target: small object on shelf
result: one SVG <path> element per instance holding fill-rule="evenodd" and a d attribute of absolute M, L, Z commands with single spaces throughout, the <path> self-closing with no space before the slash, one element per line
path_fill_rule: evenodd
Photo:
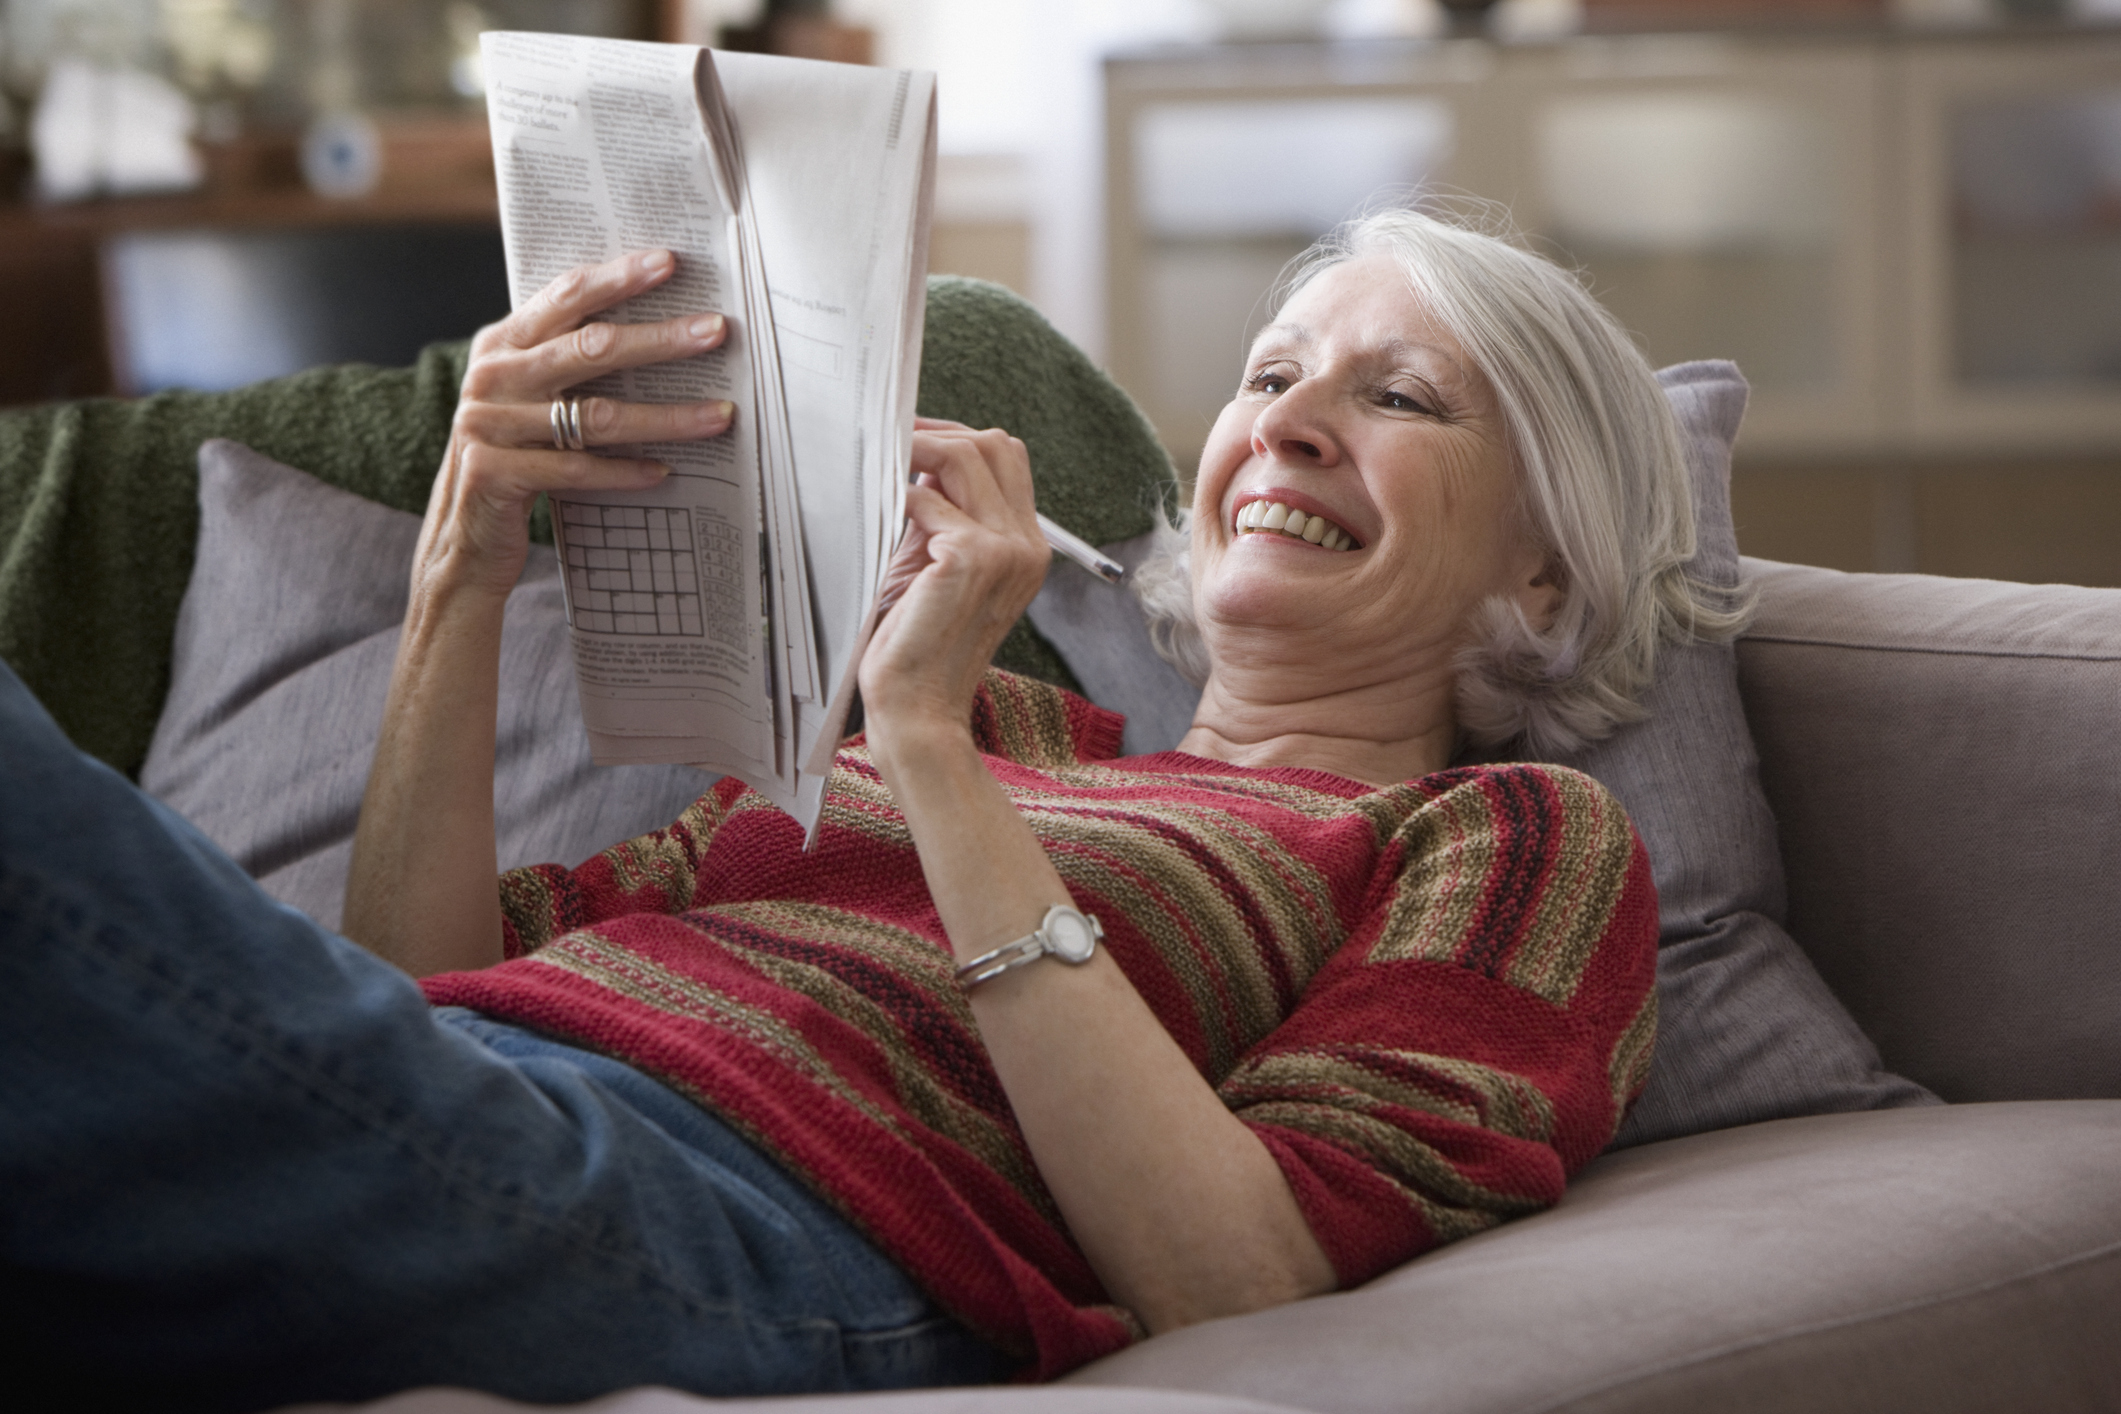
<path fill-rule="evenodd" d="M 328 198 L 347 199 L 368 195 L 379 184 L 383 168 L 382 139 L 372 120 L 362 113 L 363 76 L 356 39 L 355 0 L 315 0 L 308 13 L 314 55 L 306 83 L 312 118 L 303 133 L 299 151 L 302 176 L 312 192 Z"/>
<path fill-rule="evenodd" d="M 188 140 L 197 123 L 191 102 L 167 80 L 136 69 L 101 65 L 77 58 L 61 58 L 52 63 L 30 127 L 38 197 L 54 203 L 104 196 L 188 190 L 201 184 L 205 166 Z"/>
<path fill-rule="evenodd" d="M 479 35 L 484 31 L 498 27 L 480 7 L 469 0 L 455 0 L 445 8 L 445 24 L 448 32 L 451 56 L 449 66 L 451 88 L 458 96 L 469 99 L 482 99 L 485 92 L 485 80 Z"/>
<path fill-rule="evenodd" d="M 381 137 L 373 120 L 353 109 L 321 113 L 305 131 L 301 147 L 301 169 L 310 189 L 320 195 L 340 199 L 360 197 L 372 192 L 381 180 L 383 167 Z"/>
<path fill-rule="evenodd" d="M 269 77 L 278 53 L 278 40 L 270 20 L 249 11 L 237 0 L 161 0 L 161 39 L 169 54 L 173 78 L 203 103 L 255 91 Z"/>

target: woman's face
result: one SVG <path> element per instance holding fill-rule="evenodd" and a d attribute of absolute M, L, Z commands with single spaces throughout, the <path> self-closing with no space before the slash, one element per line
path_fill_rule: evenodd
<path fill-rule="evenodd" d="M 1371 255 L 1330 268 L 1299 291 L 1253 345 L 1238 392 L 1219 417 L 1203 453 L 1195 493 L 1193 568 L 1197 611 L 1219 669 L 1225 652 L 1258 653 L 1239 641 L 1255 629 L 1281 630 L 1292 655 L 1314 670 L 1322 661 L 1367 678 L 1441 660 L 1463 643 L 1470 612 L 1492 594 L 1510 595 L 1541 623 L 1559 598 L 1543 577 L 1545 557 L 1522 525 L 1512 461 L 1494 391 L 1453 338 L 1433 322 L 1390 257 Z"/>

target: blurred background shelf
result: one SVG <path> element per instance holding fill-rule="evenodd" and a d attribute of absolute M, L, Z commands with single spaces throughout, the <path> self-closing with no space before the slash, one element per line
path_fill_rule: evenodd
<path fill-rule="evenodd" d="M 2121 34 L 2036 30 L 1980 40 L 1824 30 L 1578 38 L 1551 45 L 1502 46 L 1475 39 L 1349 51 L 1332 45 L 1225 47 L 1114 58 L 1107 65 L 1109 313 L 1115 374 L 1141 399 L 1175 454 L 1190 461 L 1234 379 L 1238 352 L 1265 315 L 1257 296 L 1287 257 L 1380 190 L 1455 192 L 1500 203 L 1539 242 L 1575 265 L 1659 364 L 1709 355 L 1737 359 L 1755 385 L 1746 449 L 1764 457 L 1929 453 L 1980 444 L 1998 451 L 2121 452 Z"/>
<path fill-rule="evenodd" d="M 0 342 L 0 403 L 155 391 L 167 387 L 221 388 L 326 362 L 406 363 L 428 341 L 459 337 L 507 312 L 508 301 L 487 132 L 483 115 L 411 113 L 382 122 L 386 178 L 366 197 L 325 198 L 301 185 L 293 135 L 252 136 L 215 152 L 213 184 L 202 192 L 39 206 L 20 200 L 0 205 L 0 303 L 10 311 L 8 339 Z"/>
<path fill-rule="evenodd" d="M 1588 35 L 1529 45 L 1466 39 L 1353 46 L 1317 43 L 1164 47 L 1106 61 L 1107 304 L 1112 372 L 1144 405 L 1181 467 L 1189 467 L 1237 377 L 1242 350 L 1268 313 L 1260 294 L 1290 255 L 1383 189 L 1436 192 L 1497 202 L 1544 248 L 1577 267 L 1658 365 L 1706 356 L 1735 358 L 1754 384 L 1734 493 L 1748 551 L 1845 567 L 2121 581 L 2121 32 L 2078 26 L 2022 26 L 1961 33 L 1825 24 L 1664 34 Z"/>
<path fill-rule="evenodd" d="M 1743 549 L 1831 566 L 2121 584 L 2121 28 L 2121 0 L 2051 0 L 2076 20 L 2026 22 L 2029 0 L 1582 0 L 1580 34 L 1540 40 L 1498 22 L 1500 37 L 1214 42 L 1215 12 L 1415 18 L 1431 0 L 1339 0 L 1328 7 L 1019 0 L 834 0 L 830 38 L 866 45 L 879 63 L 938 69 L 944 121 L 931 270 L 993 278 L 1025 294 L 1142 401 L 1183 468 L 1233 385 L 1266 288 L 1287 258 L 1380 190 L 1436 185 L 1503 203 L 1546 248 L 1579 267 L 1655 360 L 1735 357 L 1756 385 L 1732 487 Z M 732 23 L 772 38 L 757 0 L 210 0 L 160 8 L 131 0 L 0 0 L 6 31 L 0 118 L 0 402 L 231 383 L 342 358 L 399 363 L 430 339 L 462 337 L 507 309 L 485 123 L 467 58 L 487 25 L 711 41 Z M 94 10 L 164 25 L 177 15 L 272 18 L 276 58 L 240 101 L 150 54 L 133 61 L 181 79 L 202 106 L 242 110 L 204 142 L 209 184 L 200 194 L 33 207 L 20 198 L 28 106 L 23 17 Z M 346 22 L 361 98 L 383 134 L 382 187 L 352 201 L 313 196 L 301 182 L 294 135 L 313 113 L 330 16 Z M 1505 0 L 1505 12 L 1560 14 L 1572 0 Z"/>

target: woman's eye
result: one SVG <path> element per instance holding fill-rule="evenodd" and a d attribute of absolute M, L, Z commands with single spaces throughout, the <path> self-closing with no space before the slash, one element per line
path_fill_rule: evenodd
<path fill-rule="evenodd" d="M 1249 375 L 1245 381 L 1245 386 L 1248 391 L 1270 394 L 1277 394 L 1287 391 L 1290 381 L 1278 372 L 1263 370 Z"/>
<path fill-rule="evenodd" d="M 1382 400 L 1387 407 L 1396 411 L 1421 412 L 1427 409 L 1411 395 L 1394 390 L 1386 390 L 1382 395 Z"/>

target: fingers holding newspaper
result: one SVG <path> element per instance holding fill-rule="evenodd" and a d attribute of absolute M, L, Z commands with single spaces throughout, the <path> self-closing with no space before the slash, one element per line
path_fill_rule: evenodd
<path fill-rule="evenodd" d="M 475 336 L 447 453 L 431 499 L 421 555 L 422 565 L 455 565 L 503 595 L 512 586 L 527 552 L 528 512 L 537 494 L 550 491 L 624 489 L 654 485 L 669 469 L 652 459 L 594 454 L 595 447 L 709 438 L 727 432 L 735 411 L 727 401 L 643 405 L 604 397 L 580 398 L 572 446 L 559 446 L 554 405 L 576 386 L 618 370 L 694 356 L 721 346 L 727 327 L 721 314 L 689 315 L 646 325 L 598 321 L 595 316 L 670 279 L 677 265 L 669 251 L 649 251 L 569 271 L 513 314 Z"/>
<path fill-rule="evenodd" d="M 969 718 L 972 698 L 994 651 L 1040 588 L 1051 555 L 1036 518 L 1028 453 L 1021 441 L 1000 430 L 978 430 L 925 417 L 916 421 L 911 465 L 918 479 L 907 491 L 908 528 L 883 592 L 889 605 L 862 660 L 859 679 L 870 736 L 919 720 L 962 726 Z"/>
<path fill-rule="evenodd" d="M 714 437 L 730 427 L 730 406 L 713 402 L 653 406 L 596 398 L 582 401 L 581 450 L 554 447 L 551 406 L 567 390 L 609 372 L 698 354 L 720 346 L 725 332 L 720 316 L 691 316 L 653 324 L 619 325 L 594 316 L 669 279 L 677 267 L 669 252 L 650 252 L 572 271 L 475 339 L 445 460 L 436 480 L 415 561 L 412 593 L 355 842 L 343 925 L 347 934 L 416 975 L 499 962 L 502 931 L 496 891 L 492 777 L 503 606 L 527 556 L 529 507 L 539 492 L 645 487 L 662 480 L 669 468 L 648 459 L 592 454 L 590 447 Z"/>

